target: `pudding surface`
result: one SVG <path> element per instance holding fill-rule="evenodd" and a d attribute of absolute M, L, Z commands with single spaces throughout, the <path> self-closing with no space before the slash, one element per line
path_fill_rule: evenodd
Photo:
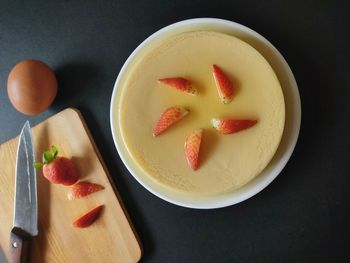
<path fill-rule="evenodd" d="M 138 167 L 160 184 L 173 190 L 211 195 L 235 190 L 248 182 L 260 173 L 271 160 L 279 144 L 283 132 L 285 117 L 285 108 L 282 90 L 274 72 L 266 60 L 251 46 L 237 38 L 222 33 L 203 31 L 197 31 L 171 36 L 148 47 L 135 59 L 120 87 L 122 89 L 118 100 L 119 106 L 118 119 L 123 140 L 130 155 Z M 212 73 L 212 64 L 218 64 L 225 72 L 237 87 L 238 91 L 230 104 L 223 104 L 218 95 Z M 258 123 L 253 127 L 235 134 L 225 135 L 219 134 L 211 125 L 210 120 L 214 117 L 221 117 L 241 119 L 257 119 Z M 200 165 L 198 170 L 194 171 L 188 166 L 184 152 L 184 145 L 186 138 L 190 133 L 199 128 L 204 129 L 203 139 L 200 152 Z M 172 106 L 182 106 L 189 110 L 189 114 L 158 137 L 152 135 L 154 126 L 163 111 Z M 156 80 L 169 77 L 183 77 L 190 80 L 198 90 L 198 96 L 192 96 L 161 84 Z"/>

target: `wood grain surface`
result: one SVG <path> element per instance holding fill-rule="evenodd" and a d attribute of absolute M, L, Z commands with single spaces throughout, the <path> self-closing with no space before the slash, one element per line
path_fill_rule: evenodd
<path fill-rule="evenodd" d="M 114 185 L 79 111 L 70 108 L 61 112 L 32 128 L 33 137 L 37 160 L 41 160 L 41 153 L 52 145 L 58 146 L 59 155 L 72 158 L 81 174 L 81 180 L 86 180 L 103 185 L 106 189 L 83 198 L 69 201 L 66 195 L 70 188 L 66 186 L 52 184 L 43 177 L 41 171 L 37 172 L 39 220 L 38 224 L 39 234 L 33 241 L 31 249 L 31 262 L 40 263 L 58 263 L 101 262 L 105 263 L 112 262 L 136 262 L 140 260 L 142 252 L 140 243 L 117 193 Z M 8 258 L 9 252 L 9 240 L 13 217 L 13 202 L 16 154 L 18 137 L 0 145 L 0 245 Z M 105 205 L 101 215 L 91 226 L 83 229 L 72 227 L 73 220 L 101 204 Z"/>

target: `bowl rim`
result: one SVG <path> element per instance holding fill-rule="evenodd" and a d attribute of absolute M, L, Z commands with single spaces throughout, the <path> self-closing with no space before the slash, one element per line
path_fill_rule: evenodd
<path fill-rule="evenodd" d="M 290 158 L 296 145 L 299 134 L 301 121 L 301 104 L 299 92 L 296 80 L 287 62 L 278 50 L 264 37 L 255 31 L 241 24 L 227 20 L 215 18 L 194 18 L 177 22 L 164 27 L 152 34 L 141 43 L 137 47 L 129 56 L 123 65 L 118 75 L 114 85 L 110 105 L 110 123 L 113 140 L 118 153 L 123 163 L 134 178 L 145 188 L 150 192 L 160 198 L 173 204 L 188 208 L 207 209 L 221 208 L 239 203 L 246 200 L 260 192 L 270 184 L 281 172 Z M 147 45 L 155 39 L 173 30 L 190 27 L 191 25 L 202 26 L 214 26 L 225 27 L 227 30 L 241 32 L 259 41 L 271 52 L 282 68 L 282 73 L 286 75 L 291 93 L 293 105 L 291 105 L 293 118 L 291 121 L 290 135 L 288 139 L 288 144 L 285 148 L 279 159 L 271 168 L 272 170 L 261 178 L 255 178 L 244 186 L 221 198 L 214 196 L 201 202 L 194 202 L 181 200 L 166 195 L 153 188 L 145 182 L 133 171 L 120 148 L 114 128 L 116 124 L 114 115 L 117 111 L 114 109 L 117 90 L 122 77 L 125 72 L 127 67 L 135 56 Z M 269 63 L 271 62 L 262 54 Z"/>

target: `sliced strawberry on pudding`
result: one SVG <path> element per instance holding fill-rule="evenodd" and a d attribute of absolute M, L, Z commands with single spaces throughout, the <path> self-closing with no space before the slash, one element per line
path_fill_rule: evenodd
<path fill-rule="evenodd" d="M 185 116 L 188 114 L 188 110 L 185 109 L 181 107 L 174 106 L 167 109 L 163 112 L 155 126 L 153 133 L 154 136 L 158 136 L 166 130 L 171 126 L 180 120 Z"/>
<path fill-rule="evenodd" d="M 198 91 L 192 84 L 189 80 L 181 77 L 174 77 L 172 78 L 167 78 L 159 79 L 158 81 L 163 84 L 181 91 L 193 96 L 197 96 L 198 92 Z"/>
<path fill-rule="evenodd" d="M 199 166 L 199 157 L 200 147 L 203 135 L 203 129 L 200 129 L 196 130 L 188 136 L 185 142 L 184 149 L 186 158 L 189 165 L 193 170 L 197 170 Z"/>
<path fill-rule="evenodd" d="M 234 95 L 235 92 L 234 87 L 231 81 L 228 77 L 223 71 L 220 67 L 214 64 L 213 67 L 213 74 L 216 85 L 220 99 L 225 104 L 229 103 L 233 99 Z"/>
<path fill-rule="evenodd" d="M 80 228 L 84 228 L 89 226 L 97 219 L 101 212 L 103 207 L 103 205 L 101 205 L 93 209 L 73 222 L 73 226 Z"/>
<path fill-rule="evenodd" d="M 224 134 L 230 134 L 238 132 L 249 128 L 253 126 L 257 123 L 257 120 L 242 120 L 230 119 L 216 118 L 212 118 L 211 121 L 213 127 L 221 133 Z"/>
<path fill-rule="evenodd" d="M 86 181 L 81 181 L 83 182 L 79 182 L 73 185 L 67 195 L 68 199 L 71 200 L 81 198 L 99 191 L 103 190 L 104 188 L 103 186 L 95 183 L 91 183 Z"/>

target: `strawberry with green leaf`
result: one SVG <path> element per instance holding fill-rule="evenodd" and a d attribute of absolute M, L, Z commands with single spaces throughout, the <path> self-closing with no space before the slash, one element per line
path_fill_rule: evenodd
<path fill-rule="evenodd" d="M 65 157 L 58 156 L 58 149 L 53 145 L 50 150 L 43 152 L 43 163 L 37 162 L 34 163 L 34 167 L 38 169 L 42 168 L 44 177 L 48 179 L 51 183 L 66 185 L 72 185 L 77 182 L 79 178 L 79 174 L 72 160 Z"/>

